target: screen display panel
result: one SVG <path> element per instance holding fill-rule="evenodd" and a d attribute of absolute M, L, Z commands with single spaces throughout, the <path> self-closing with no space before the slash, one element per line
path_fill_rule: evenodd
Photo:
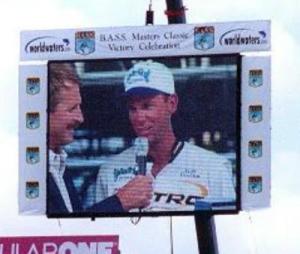
<path fill-rule="evenodd" d="M 107 59 L 66 61 L 48 61 L 48 72 L 47 183 L 47 216 L 52 217 L 74 217 L 129 216 L 192 215 L 202 213 L 220 214 L 229 213 L 237 213 L 240 208 L 240 54 L 229 55 Z"/>

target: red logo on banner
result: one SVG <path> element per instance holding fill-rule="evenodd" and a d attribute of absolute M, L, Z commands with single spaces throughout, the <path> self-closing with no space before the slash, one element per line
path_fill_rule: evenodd
<path fill-rule="evenodd" d="M 119 236 L 73 236 L 51 237 L 41 236 L 43 237 L 0 237 L 0 254 L 80 254 L 119 254 Z"/>

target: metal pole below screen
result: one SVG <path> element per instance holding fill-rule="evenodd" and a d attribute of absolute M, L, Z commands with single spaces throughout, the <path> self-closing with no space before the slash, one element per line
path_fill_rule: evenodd
<path fill-rule="evenodd" d="M 195 215 L 195 221 L 196 231 L 198 243 L 199 254 L 218 254 L 218 249 L 216 232 L 214 219 L 212 215 L 208 215 L 204 214 L 206 215 Z"/>
<path fill-rule="evenodd" d="M 197 237 L 198 242 L 199 254 L 218 254 L 217 238 L 216 235 L 214 219 L 212 215 L 208 215 L 204 214 L 205 215 L 195 215 L 195 222 Z M 168 24 L 186 24 L 186 18 L 185 14 L 186 8 L 183 4 L 183 0 L 166 0 L 167 9 L 165 12 L 168 18 Z"/>

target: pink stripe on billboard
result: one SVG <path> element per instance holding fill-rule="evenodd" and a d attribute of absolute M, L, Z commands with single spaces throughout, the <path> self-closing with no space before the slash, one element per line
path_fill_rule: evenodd
<path fill-rule="evenodd" d="M 0 254 L 119 254 L 119 236 L 113 235 L 103 235 L 99 236 L 46 236 L 24 237 L 0 237 Z"/>

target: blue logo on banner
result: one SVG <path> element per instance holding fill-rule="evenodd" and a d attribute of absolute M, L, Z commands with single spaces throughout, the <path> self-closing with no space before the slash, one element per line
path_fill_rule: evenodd
<path fill-rule="evenodd" d="M 40 127 L 40 117 L 38 111 L 37 113 L 33 112 L 35 113 L 27 113 L 26 116 L 26 127 L 29 129 L 36 129 Z"/>
<path fill-rule="evenodd" d="M 249 177 L 248 187 L 248 191 L 251 193 L 258 193 L 262 192 L 262 177 L 260 176 L 252 176 L 254 177 Z"/>
<path fill-rule="evenodd" d="M 82 31 L 80 32 L 76 32 L 75 37 L 75 52 L 78 54 L 84 55 L 88 55 L 94 52 L 95 50 L 95 32 L 93 31 Z"/>
<path fill-rule="evenodd" d="M 27 78 L 26 83 L 26 93 L 30 95 L 34 95 L 39 93 L 40 91 L 40 78 Z"/>
<path fill-rule="evenodd" d="M 263 118 L 262 107 L 261 105 L 252 105 L 254 106 L 249 106 L 249 121 L 253 123 L 257 123 L 262 121 Z"/>
<path fill-rule="evenodd" d="M 261 70 L 250 70 L 249 73 L 249 86 L 256 88 L 262 86 L 263 84 L 263 71 Z"/>
<path fill-rule="evenodd" d="M 53 36 L 40 36 L 42 37 L 38 37 L 34 38 L 28 42 L 25 46 L 25 52 L 28 53 L 32 54 L 32 53 L 36 54 L 47 53 L 56 53 L 67 52 L 71 50 L 70 45 L 69 39 L 67 38 L 60 38 Z"/>
<path fill-rule="evenodd" d="M 35 164 L 39 162 L 40 160 L 39 151 L 39 147 L 27 147 L 26 152 L 26 162 L 29 164 Z"/>
<path fill-rule="evenodd" d="M 249 144 L 249 151 L 248 153 L 251 158 L 258 158 L 262 157 L 262 141 L 250 141 Z"/>
<path fill-rule="evenodd" d="M 34 199 L 39 197 L 39 183 L 37 182 L 26 182 L 26 197 L 29 199 Z"/>
<path fill-rule="evenodd" d="M 207 50 L 213 48 L 215 44 L 214 41 L 214 27 L 212 26 L 205 26 L 201 27 L 195 27 L 194 30 L 194 46 L 196 49 L 203 50 Z"/>

